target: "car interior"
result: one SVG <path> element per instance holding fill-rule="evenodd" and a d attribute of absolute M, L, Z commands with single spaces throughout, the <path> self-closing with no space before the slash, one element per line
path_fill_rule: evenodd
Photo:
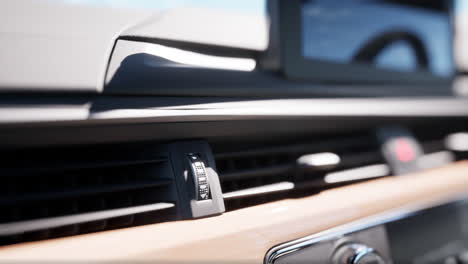
<path fill-rule="evenodd" d="M 168 0 L 5 0 L 0 2 L 0 173 L 0 263 L 174 263 L 343 264 L 468 264 L 468 58 L 468 0 Z"/>

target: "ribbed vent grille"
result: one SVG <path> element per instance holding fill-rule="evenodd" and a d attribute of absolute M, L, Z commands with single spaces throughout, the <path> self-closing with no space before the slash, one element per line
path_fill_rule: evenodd
<path fill-rule="evenodd" d="M 448 135 L 458 131 L 445 128 L 427 128 L 423 129 L 416 129 L 412 131 L 414 136 L 421 144 L 425 153 L 429 153 L 446 150 L 446 146 L 444 144 L 444 140 Z"/>
<path fill-rule="evenodd" d="M 280 199 L 311 194 L 329 187 L 356 181 L 351 179 L 342 182 L 338 181 L 331 183 L 325 181 L 326 176 L 334 172 L 345 172 L 351 169 L 366 167 L 383 170 L 386 168 L 374 138 L 372 135 L 360 135 L 358 136 L 346 136 L 324 140 L 315 139 L 298 144 L 292 144 L 272 145 L 265 147 L 252 148 L 248 150 L 231 152 L 223 152 L 215 153 L 217 168 L 219 174 L 227 208 L 231 210 Z M 305 171 L 298 168 L 296 164 L 297 159 L 303 155 L 308 154 L 320 153 L 322 152 L 331 152 L 337 154 L 341 159 L 339 165 L 330 169 L 311 171 Z"/>
<path fill-rule="evenodd" d="M 137 147 L 115 146 L 93 147 L 87 148 L 69 148 L 10 152 L 2 153 L 3 166 L 0 170 L 0 210 L 0 243 L 5 244 L 79 234 L 168 220 L 175 219 L 175 211 L 176 193 L 168 154 L 155 147 L 141 146 Z"/>
<path fill-rule="evenodd" d="M 414 132 L 415 137 L 417 137 L 421 144 L 426 155 L 433 154 L 437 154 L 442 157 L 441 155 L 445 152 L 446 159 L 452 159 L 453 161 L 457 161 L 464 160 L 468 159 L 468 148 L 456 149 L 452 149 L 458 146 L 449 146 L 452 144 L 447 141 L 453 135 L 463 134 L 466 135 L 467 128 L 459 127 L 451 126 L 453 127 L 445 127 L 443 126 L 435 128 L 416 129 Z M 439 164 L 432 160 L 427 164 L 431 167 L 436 167 L 445 165 L 447 164 Z M 463 146 L 468 140 L 463 139 L 460 142 L 454 142 Z M 443 161 L 443 157 L 439 159 Z"/>

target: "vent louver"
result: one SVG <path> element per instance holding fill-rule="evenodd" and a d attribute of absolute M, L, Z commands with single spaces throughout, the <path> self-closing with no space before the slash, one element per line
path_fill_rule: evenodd
<path fill-rule="evenodd" d="M 415 136 L 419 139 L 426 155 L 425 156 L 429 158 L 426 163 L 426 168 L 432 168 L 442 166 L 454 161 L 459 161 L 468 159 L 468 136 L 466 127 L 462 126 L 455 126 L 445 127 L 443 126 L 435 128 L 428 128 L 416 129 L 414 132 Z"/>
<path fill-rule="evenodd" d="M 314 193 L 329 187 L 345 184 L 365 179 L 386 176 L 390 173 L 389 168 L 385 165 L 374 136 L 370 134 L 353 135 L 324 139 L 314 139 L 298 144 L 283 144 L 263 146 L 230 152 L 220 151 L 215 153 L 216 162 L 227 210 L 231 210 L 253 205 L 290 197 L 298 197 Z M 298 167 L 297 160 L 302 156 L 317 153 L 332 153 L 339 157 L 340 161 L 336 166 L 305 170 Z"/>
<path fill-rule="evenodd" d="M 0 210 L 0 244 L 8 244 L 78 234 L 177 219 L 176 205 L 177 194 L 168 152 L 156 146 L 93 146 L 87 148 L 75 147 L 56 149 L 42 149 L 22 151 L 10 151 L 2 153 L 3 165 L 0 169 Z"/>

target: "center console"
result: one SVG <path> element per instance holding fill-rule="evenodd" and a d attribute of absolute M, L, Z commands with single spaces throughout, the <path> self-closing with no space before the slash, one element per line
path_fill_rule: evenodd
<path fill-rule="evenodd" d="M 326 263 L 339 264 L 372 264 L 399 263 L 432 264 L 438 263 L 455 264 L 468 263 L 468 200 L 463 198 L 428 208 L 414 208 L 410 210 L 400 210 L 372 217 L 322 232 L 318 234 L 293 241 L 273 248 L 269 251 L 265 260 L 266 264 Z"/>

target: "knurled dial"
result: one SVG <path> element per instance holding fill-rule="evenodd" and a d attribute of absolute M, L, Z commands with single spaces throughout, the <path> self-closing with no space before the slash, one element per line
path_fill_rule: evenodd
<path fill-rule="evenodd" d="M 194 181 L 196 197 L 197 200 L 206 200 L 210 199 L 210 189 L 206 167 L 204 162 L 199 155 L 193 154 L 189 154 L 188 156 L 191 167 L 193 177 Z"/>
<path fill-rule="evenodd" d="M 384 264 L 386 263 L 382 256 L 376 251 L 372 248 L 363 244 L 357 243 L 347 243 L 337 248 L 332 257 L 332 263 L 335 264 Z"/>

